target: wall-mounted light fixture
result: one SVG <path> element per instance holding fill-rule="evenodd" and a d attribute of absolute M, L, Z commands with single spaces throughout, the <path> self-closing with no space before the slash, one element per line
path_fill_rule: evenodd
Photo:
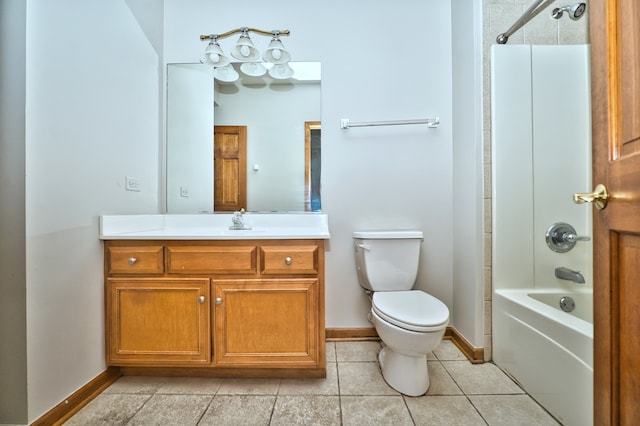
<path fill-rule="evenodd" d="M 290 30 L 277 30 L 267 31 L 246 27 L 241 27 L 219 34 L 201 35 L 199 40 L 210 40 L 200 62 L 214 66 L 214 77 L 220 81 L 231 82 L 239 78 L 238 72 L 233 68 L 229 57 L 224 52 L 217 41 L 239 33 L 239 38 L 234 47 L 230 50 L 231 56 L 241 62 L 240 69 L 244 74 L 251 76 L 261 76 L 268 72 L 271 77 L 278 79 L 287 79 L 293 75 L 293 70 L 288 64 L 291 58 L 290 53 L 285 48 L 279 37 L 290 35 Z M 271 36 L 271 40 L 262 55 L 254 45 L 250 37 L 249 32 L 259 35 Z"/>

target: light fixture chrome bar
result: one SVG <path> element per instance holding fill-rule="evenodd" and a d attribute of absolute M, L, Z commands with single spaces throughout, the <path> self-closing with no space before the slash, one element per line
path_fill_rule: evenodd
<path fill-rule="evenodd" d="M 352 127 L 359 127 L 382 126 L 405 125 L 422 124 L 426 124 L 430 128 L 435 128 L 439 126 L 440 122 L 439 117 L 434 118 L 403 120 L 380 121 L 368 122 L 350 122 L 349 118 L 344 118 L 340 120 L 340 129 L 348 129 Z"/>
<path fill-rule="evenodd" d="M 505 32 L 497 36 L 496 41 L 499 44 L 506 44 L 509 37 L 526 24 L 548 6 L 556 0 L 536 0 L 510 28 Z"/>
<path fill-rule="evenodd" d="M 273 30 L 269 31 L 248 27 L 242 27 L 240 28 L 233 29 L 223 33 L 219 34 L 200 35 L 200 40 L 224 39 L 225 38 L 235 34 L 242 33 L 243 31 L 247 31 L 256 33 L 268 36 L 272 35 L 285 36 L 290 36 L 290 30 Z"/>

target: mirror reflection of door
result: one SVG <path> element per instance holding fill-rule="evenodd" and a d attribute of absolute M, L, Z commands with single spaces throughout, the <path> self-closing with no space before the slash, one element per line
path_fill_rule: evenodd
<path fill-rule="evenodd" d="M 247 191 L 246 169 L 247 131 L 246 126 L 214 126 L 214 211 L 238 211 L 242 209 L 246 209 Z"/>
<path fill-rule="evenodd" d="M 321 211 L 320 187 L 321 165 L 321 122 L 317 121 L 305 122 L 305 211 Z"/>

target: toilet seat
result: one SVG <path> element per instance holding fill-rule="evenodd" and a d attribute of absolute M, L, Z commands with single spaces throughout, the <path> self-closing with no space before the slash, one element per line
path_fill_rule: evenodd
<path fill-rule="evenodd" d="M 436 298 L 420 290 L 374 292 L 372 300 L 372 310 L 380 317 L 388 322 L 404 329 L 420 332 L 428 332 L 439 331 L 448 325 L 449 313 L 447 306 L 442 302 Z"/>

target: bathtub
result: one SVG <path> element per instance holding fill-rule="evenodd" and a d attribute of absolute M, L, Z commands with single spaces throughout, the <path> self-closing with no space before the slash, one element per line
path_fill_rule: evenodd
<path fill-rule="evenodd" d="M 561 290 L 525 289 L 495 289 L 492 303 L 493 319 L 493 358 L 495 363 L 518 383 L 537 401 L 563 424 L 569 426 L 593 425 L 593 346 L 592 295 L 589 289 L 569 293 Z M 569 296 L 575 300 L 575 309 L 571 314 L 560 309 L 559 303 L 562 296 Z"/>

